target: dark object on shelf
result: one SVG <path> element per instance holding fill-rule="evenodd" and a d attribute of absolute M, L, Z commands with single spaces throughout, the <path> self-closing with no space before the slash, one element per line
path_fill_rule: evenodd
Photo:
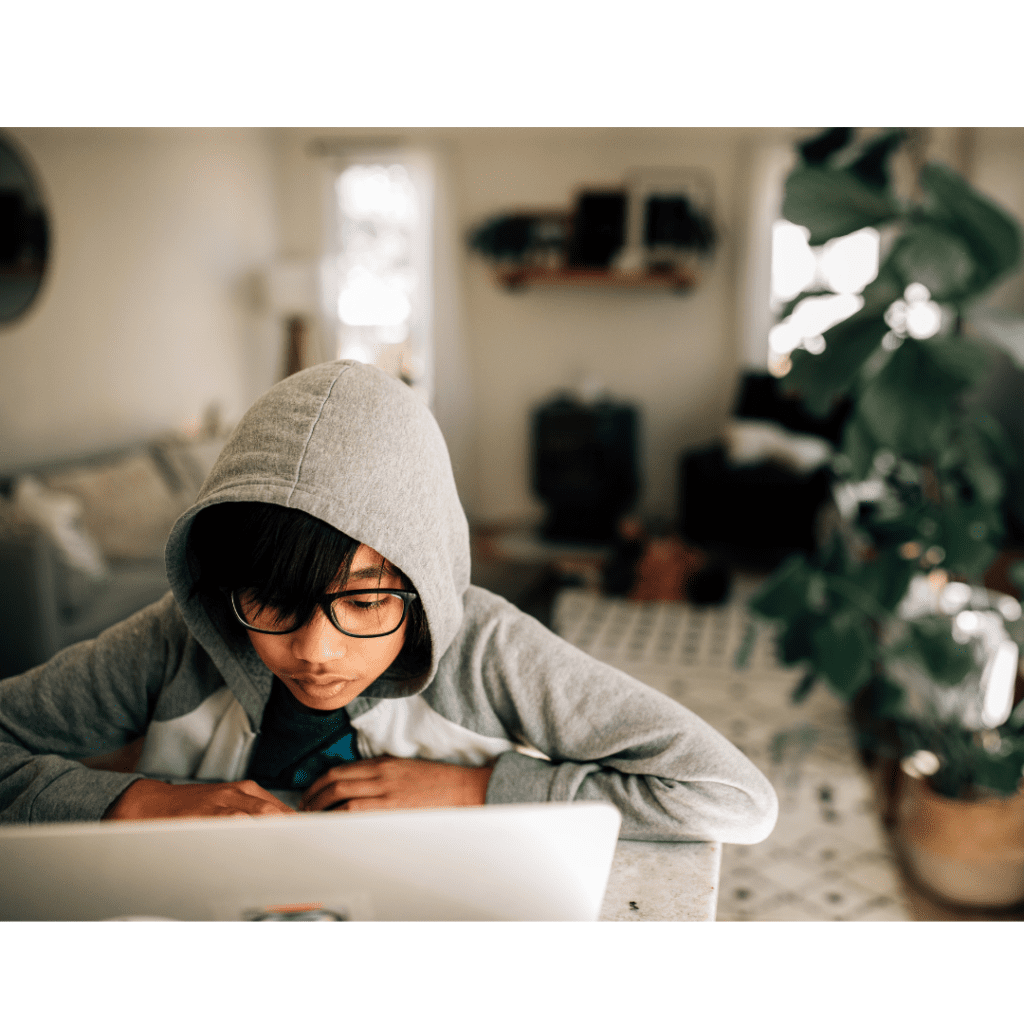
<path fill-rule="evenodd" d="M 615 540 L 618 520 L 631 508 L 639 493 L 637 462 L 637 411 L 633 406 L 608 402 L 586 405 L 567 398 L 558 398 L 536 410 L 533 416 L 532 479 L 534 492 L 547 504 L 548 513 L 540 532 L 545 539 L 586 543 L 605 543 Z"/>
<path fill-rule="evenodd" d="M 495 258 L 509 258 L 517 261 L 522 259 L 529 245 L 533 218 L 523 215 L 496 217 L 472 232 L 470 239 L 471 247 L 488 256 Z"/>
<path fill-rule="evenodd" d="M 490 259 L 525 266 L 545 266 L 564 264 L 567 235 L 567 214 L 558 213 L 515 214 L 498 216 L 489 220 L 472 231 L 469 236 L 469 246 Z"/>
<path fill-rule="evenodd" d="M 573 220 L 567 261 L 570 266 L 583 267 L 607 267 L 616 253 L 622 248 L 625 240 L 627 196 L 625 191 L 582 192 L 578 198 Z"/>
<path fill-rule="evenodd" d="M 670 246 L 682 249 L 691 249 L 707 253 L 715 246 L 715 234 L 713 226 L 708 219 L 692 207 L 688 198 L 684 196 L 667 196 L 653 195 L 646 201 L 643 242 L 650 247 Z"/>

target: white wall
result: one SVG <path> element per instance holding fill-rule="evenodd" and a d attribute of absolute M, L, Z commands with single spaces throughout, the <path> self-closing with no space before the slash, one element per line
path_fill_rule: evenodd
<path fill-rule="evenodd" d="M 741 173 L 741 142 L 734 133 L 608 130 L 599 132 L 571 130 L 536 133 L 489 133 L 463 140 L 457 155 L 463 228 L 505 209 L 568 208 L 580 186 L 620 183 L 632 167 L 695 166 L 711 172 L 722 241 L 701 288 L 683 297 L 666 291 L 598 289 L 535 289 L 510 294 L 494 286 L 482 261 L 470 259 L 466 269 L 467 325 L 476 402 L 478 515 L 482 520 L 538 516 L 542 509 L 529 488 L 529 410 L 586 376 L 602 382 L 615 398 L 636 403 L 641 413 L 641 468 L 644 484 L 641 508 L 669 516 L 675 507 L 676 458 L 681 449 L 713 438 L 729 407 L 737 364 L 736 331 L 737 192 Z"/>
<path fill-rule="evenodd" d="M 541 510 L 529 489 L 529 412 L 535 405 L 588 374 L 642 409 L 644 511 L 668 516 L 674 511 L 677 455 L 716 436 L 730 408 L 738 372 L 756 340 L 748 323 L 759 233 L 757 189 L 767 152 L 812 129 L 389 129 L 167 130 L 20 129 L 12 133 L 36 164 L 53 220 L 54 262 L 41 299 L 24 321 L 0 330 L 0 472 L 35 461 L 110 448 L 192 420 L 217 401 L 230 421 L 279 375 L 282 340 L 278 325 L 253 306 L 245 278 L 275 256 L 316 261 L 322 248 L 323 162 L 307 154 L 313 137 L 379 140 L 389 136 L 433 151 L 441 170 L 454 254 L 438 317 L 435 410 L 450 445 L 459 489 L 471 517 L 483 521 L 537 518 Z M 484 217 L 514 208 L 568 208 L 579 186 L 618 183 L 632 167 L 701 166 L 713 175 L 722 243 L 703 285 L 689 296 L 644 292 L 550 289 L 508 294 L 494 287 L 484 265 L 465 250 L 464 234 Z M 971 136 L 939 135 L 935 144 L 970 162 L 974 183 L 1020 216 L 1024 213 L 1024 132 L 1019 129 L 978 129 Z M 1024 277 L 1017 275 L 1001 289 L 1003 299 L 1024 309 Z"/>
<path fill-rule="evenodd" d="M 586 376 L 598 379 L 618 398 L 638 403 L 642 417 L 643 511 L 671 516 L 675 507 L 676 460 L 680 451 L 714 438 L 730 408 L 740 360 L 740 254 L 745 247 L 751 183 L 749 169 L 755 149 L 778 138 L 773 130 L 713 129 L 477 129 L 357 131 L 302 129 L 275 133 L 281 177 L 282 243 L 291 255 L 315 258 L 320 248 L 319 170 L 306 150 L 312 137 L 365 138 L 386 134 L 434 149 L 446 169 L 456 238 L 459 329 L 441 335 L 435 408 L 455 458 L 457 483 L 470 516 L 481 521 L 536 519 L 542 510 L 529 487 L 529 413 L 532 408 Z M 495 287 L 483 263 L 466 251 L 465 232 L 484 218 L 509 209 L 570 208 L 577 188 L 589 185 L 619 184 L 632 168 L 683 166 L 705 168 L 713 178 L 721 244 L 702 287 L 685 297 L 665 292 L 576 289 L 537 289 L 511 295 Z"/>
<path fill-rule="evenodd" d="M 258 310 L 248 278 L 276 249 L 272 150 L 266 133 L 258 130 L 113 129 L 47 129 L 17 129 L 10 133 L 35 165 L 50 215 L 52 259 L 40 298 L 24 318 L 0 329 L 0 472 L 34 462 L 108 449 L 195 421 L 211 403 L 218 403 L 230 422 L 277 378 L 280 340 L 270 319 Z"/>
<path fill-rule="evenodd" d="M 970 142 L 965 159 L 972 184 L 1024 224 L 1024 128 L 978 128 L 970 130 Z M 1019 269 L 987 295 L 986 302 L 995 306 L 1024 313 L 1024 272 Z"/>

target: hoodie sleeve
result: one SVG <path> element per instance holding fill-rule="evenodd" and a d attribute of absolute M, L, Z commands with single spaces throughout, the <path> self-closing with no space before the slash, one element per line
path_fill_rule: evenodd
<path fill-rule="evenodd" d="M 99 637 L 67 647 L 47 662 L 20 675 L 0 680 L 0 823 L 97 820 L 131 783 L 145 776 L 86 768 L 77 759 L 114 751 L 145 733 L 155 699 L 180 662 L 187 634 L 170 594 L 165 598 L 103 632 Z"/>
<path fill-rule="evenodd" d="M 489 701 L 509 735 L 530 743 L 550 761 L 512 751 L 498 757 L 487 791 L 487 803 L 596 800 L 614 803 L 623 815 L 621 838 L 672 841 L 701 840 L 748 844 L 762 841 L 773 830 L 779 809 L 776 793 L 764 775 L 728 740 L 683 705 L 573 647 L 530 617 L 510 610 L 499 617 L 479 648 L 478 670 Z"/>

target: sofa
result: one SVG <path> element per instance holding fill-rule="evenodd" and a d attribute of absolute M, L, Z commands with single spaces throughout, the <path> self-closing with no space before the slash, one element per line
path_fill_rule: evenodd
<path fill-rule="evenodd" d="M 47 660 L 64 647 L 92 637 L 163 596 L 168 589 L 163 550 L 173 521 L 192 503 L 227 438 L 220 434 L 191 437 L 168 433 L 148 441 L 85 458 L 26 467 L 0 478 L 0 678 L 15 675 Z"/>

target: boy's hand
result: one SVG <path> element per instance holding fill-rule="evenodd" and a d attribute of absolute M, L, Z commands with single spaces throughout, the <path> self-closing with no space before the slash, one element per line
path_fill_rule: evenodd
<path fill-rule="evenodd" d="M 251 780 L 225 783 L 172 784 L 143 778 L 129 786 L 104 814 L 104 820 L 126 820 L 181 817 L 248 816 L 296 812 Z"/>
<path fill-rule="evenodd" d="M 317 811 L 331 809 L 351 811 L 387 809 L 483 805 L 493 766 L 469 767 L 415 759 L 403 759 L 385 755 L 332 768 L 311 785 L 299 802 L 302 811 Z"/>

